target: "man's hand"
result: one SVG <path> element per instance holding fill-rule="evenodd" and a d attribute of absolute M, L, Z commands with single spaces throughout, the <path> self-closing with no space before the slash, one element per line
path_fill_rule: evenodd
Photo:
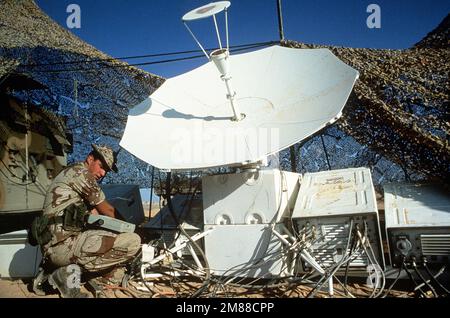
<path fill-rule="evenodd" d="M 105 200 L 105 201 L 102 202 L 95 206 L 95 208 L 99 214 L 105 215 L 114 218 L 116 218 L 117 214 L 115 209 L 110 203 Z"/>
<path fill-rule="evenodd" d="M 90 212 L 91 214 L 92 215 L 99 215 L 99 211 L 98 213 L 97 209 L 93 208 L 93 210 L 92 208 Z"/>

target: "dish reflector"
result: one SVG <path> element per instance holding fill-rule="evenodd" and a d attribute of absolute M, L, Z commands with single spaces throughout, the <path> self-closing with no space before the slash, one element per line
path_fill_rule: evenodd
<path fill-rule="evenodd" d="M 218 2 L 210 3 L 200 7 L 192 10 L 185 14 L 182 18 L 183 21 L 189 21 L 201 19 L 209 17 L 218 13 L 228 8 L 231 4 L 229 1 L 220 1 Z"/>
<path fill-rule="evenodd" d="M 264 159 L 269 155 L 280 151 L 308 137 L 339 118 L 354 84 L 359 75 L 357 71 L 341 61 L 327 49 L 295 49 L 275 46 L 229 57 L 236 99 L 245 118 L 239 121 L 233 121 L 226 90 L 215 65 L 211 61 L 187 73 L 168 79 L 148 98 L 130 110 L 126 127 L 120 145 L 138 158 L 158 168 L 173 170 L 202 169 L 219 166 L 247 164 Z"/>

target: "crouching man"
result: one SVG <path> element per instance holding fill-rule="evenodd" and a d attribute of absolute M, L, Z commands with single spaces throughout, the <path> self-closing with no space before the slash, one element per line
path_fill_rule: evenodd
<path fill-rule="evenodd" d="M 87 297 L 80 290 L 79 280 L 74 282 L 73 277 L 82 271 L 94 273 L 110 269 L 133 258 L 140 249 L 141 243 L 140 237 L 134 233 L 123 233 L 119 234 L 105 230 L 93 229 L 85 229 L 82 224 L 86 214 L 102 214 L 116 219 L 118 213 L 113 206 L 105 200 L 105 195 L 99 186 L 97 181 L 103 178 L 110 170 L 117 171 L 115 154 L 110 147 L 92 145 L 92 150 L 84 161 L 70 166 L 61 171 L 53 181 L 47 192 L 44 204 L 43 222 L 37 226 L 37 230 L 32 228 L 39 239 L 43 251 L 45 266 L 54 269 L 48 277 L 49 283 L 59 290 L 62 297 Z"/>

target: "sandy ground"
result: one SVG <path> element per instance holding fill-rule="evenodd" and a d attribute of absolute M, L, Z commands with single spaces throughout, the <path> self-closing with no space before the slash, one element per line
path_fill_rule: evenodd
<path fill-rule="evenodd" d="M 44 296 L 39 296 L 35 294 L 31 291 L 29 282 L 18 279 L 19 280 L 14 280 L 0 279 L 0 298 L 57 298 L 60 296 L 57 294 L 51 294 Z"/>
<path fill-rule="evenodd" d="M 102 293 L 97 295 L 99 298 L 164 298 L 187 297 L 200 287 L 201 283 L 189 279 L 169 280 L 166 278 L 159 278 L 152 281 L 147 284 L 151 289 L 152 293 L 144 292 L 145 288 L 142 283 L 136 282 L 131 283 L 130 288 L 126 289 L 117 285 L 99 284 L 103 289 Z M 228 287 L 226 290 L 222 289 L 215 290 L 212 286 L 209 290 L 209 296 L 214 297 L 253 298 L 303 298 L 311 291 L 311 287 L 303 285 L 295 286 L 284 286 L 277 288 L 253 289 Z M 59 294 L 48 286 L 46 296 L 39 296 L 34 293 L 31 288 L 31 281 L 18 279 L 16 280 L 0 279 L 0 298 L 60 298 Z M 348 289 L 357 298 L 367 298 L 373 290 L 364 284 L 356 283 L 350 283 Z M 403 290 L 393 290 L 390 296 L 404 298 L 413 297 L 413 295 Z M 336 284 L 334 298 L 343 298 L 342 288 Z M 95 294 L 91 290 L 86 288 L 88 286 L 83 284 L 82 291 L 88 294 L 90 298 L 95 298 Z M 330 297 L 324 289 L 315 296 L 319 298 L 328 298 Z M 204 293 L 204 297 L 207 297 L 208 293 Z"/>

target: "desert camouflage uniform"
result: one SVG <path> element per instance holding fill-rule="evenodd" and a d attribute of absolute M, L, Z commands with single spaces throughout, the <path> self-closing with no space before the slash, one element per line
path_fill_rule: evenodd
<path fill-rule="evenodd" d="M 108 268 L 132 258 L 140 248 L 140 237 L 134 233 L 125 233 L 117 234 L 103 230 L 88 230 L 80 232 L 66 231 L 61 224 L 53 224 L 49 226 L 52 234 L 52 240 L 43 247 L 45 257 L 56 266 L 60 267 L 76 263 L 92 272 Z M 54 180 L 48 190 L 44 204 L 44 214 L 48 216 L 62 216 L 65 208 L 72 204 L 79 205 L 85 204 L 90 209 L 97 205 L 105 200 L 105 195 L 97 183 L 94 176 L 87 169 L 84 163 L 78 163 L 64 169 Z"/>

